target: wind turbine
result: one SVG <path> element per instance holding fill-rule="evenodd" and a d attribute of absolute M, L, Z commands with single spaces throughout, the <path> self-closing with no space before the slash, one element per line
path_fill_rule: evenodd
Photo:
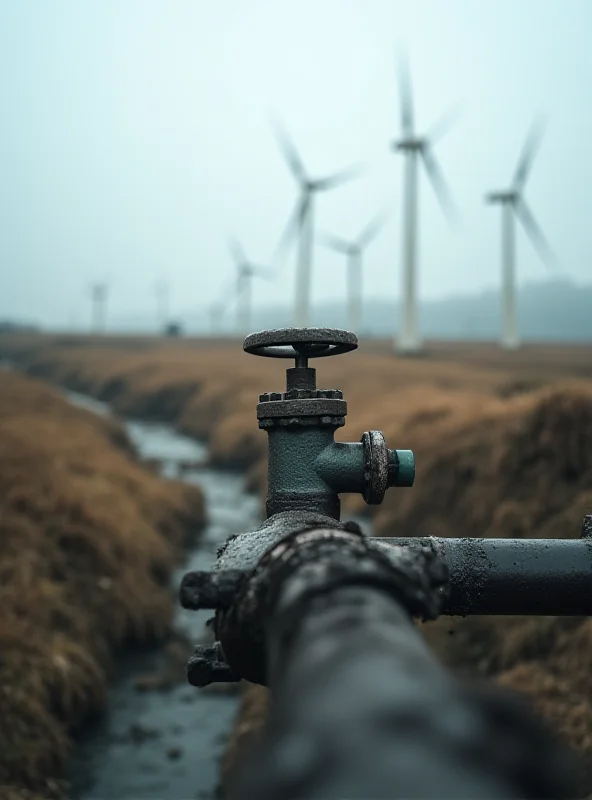
<path fill-rule="evenodd" d="M 210 324 L 210 335 L 213 337 L 220 333 L 220 325 L 224 311 L 224 304 L 221 302 L 217 303 L 213 303 L 209 308 Z"/>
<path fill-rule="evenodd" d="M 92 329 L 95 333 L 104 334 L 106 326 L 106 307 L 108 291 L 108 283 L 98 283 L 91 286 L 92 310 Z"/>
<path fill-rule="evenodd" d="M 294 323 L 298 327 L 307 327 L 310 322 L 310 303 L 312 268 L 312 257 L 314 234 L 314 200 L 317 193 L 334 189 L 360 174 L 360 167 L 352 167 L 322 178 L 311 178 L 306 171 L 302 160 L 292 140 L 283 126 L 275 119 L 274 128 L 279 146 L 290 170 L 299 186 L 300 192 L 295 206 L 276 248 L 276 255 L 283 251 L 293 238 L 298 237 L 298 251 L 296 275 Z"/>
<path fill-rule="evenodd" d="M 456 215 L 447 184 L 433 152 L 433 145 L 447 132 L 458 113 L 457 108 L 445 114 L 422 137 L 415 133 L 413 100 L 410 76 L 406 58 L 400 58 L 398 75 L 401 107 L 401 122 L 402 138 L 392 143 L 392 149 L 403 153 L 405 160 L 403 216 L 403 238 L 402 305 L 399 337 L 396 345 L 401 353 L 418 353 L 422 345 L 418 321 L 417 294 L 417 211 L 418 163 L 420 159 L 444 212 L 451 220 Z"/>
<path fill-rule="evenodd" d="M 165 332 L 169 319 L 170 286 L 166 281 L 162 280 L 157 282 L 155 287 L 157 307 L 157 314 L 159 329 L 159 333 L 163 334 Z"/>
<path fill-rule="evenodd" d="M 362 254 L 364 250 L 376 237 L 386 221 L 385 213 L 379 213 L 367 224 L 353 241 L 349 241 L 331 234 L 323 234 L 320 241 L 330 248 L 346 255 L 347 265 L 348 302 L 347 319 L 348 329 L 353 332 L 359 331 L 362 317 Z"/>
<path fill-rule="evenodd" d="M 515 349 L 520 345 L 517 320 L 515 259 L 515 239 L 514 216 L 518 218 L 543 262 L 548 266 L 556 266 L 557 260 L 542 231 L 523 198 L 522 193 L 536 154 L 540 145 L 544 128 L 542 118 L 537 118 L 531 127 L 518 162 L 511 187 L 507 190 L 492 192 L 486 195 L 485 201 L 490 204 L 500 203 L 502 210 L 502 326 L 500 344 L 503 349 Z"/>
<path fill-rule="evenodd" d="M 252 262 L 248 259 L 240 243 L 235 239 L 231 239 L 229 244 L 231 254 L 237 270 L 236 283 L 236 321 L 237 333 L 246 335 L 251 332 L 252 290 L 252 277 L 270 278 L 270 270 Z"/>

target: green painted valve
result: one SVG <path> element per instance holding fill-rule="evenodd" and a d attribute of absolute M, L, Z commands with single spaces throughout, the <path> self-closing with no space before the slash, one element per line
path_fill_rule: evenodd
<path fill-rule="evenodd" d="M 295 366 L 286 370 L 286 391 L 260 394 L 257 415 L 260 428 L 268 431 L 268 478 L 267 517 L 286 511 L 310 511 L 340 519 L 340 493 L 360 493 L 368 504 L 380 504 L 388 487 L 413 485 L 415 471 L 414 456 L 410 450 L 388 450 L 383 434 L 379 431 L 365 432 L 359 443 L 334 442 L 336 428 L 344 427 L 347 405 L 340 390 L 316 389 L 316 370 L 308 366 L 308 359 L 345 353 L 357 349 L 358 339 L 353 333 L 336 329 L 293 328 L 264 331 L 247 336 L 243 345 L 245 352 L 255 355 L 279 358 L 294 358 Z"/>

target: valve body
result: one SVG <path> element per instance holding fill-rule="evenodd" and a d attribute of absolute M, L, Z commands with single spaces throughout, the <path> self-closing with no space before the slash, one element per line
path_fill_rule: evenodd
<path fill-rule="evenodd" d="M 257 413 L 260 428 L 268 432 L 268 496 L 266 506 L 267 516 L 289 511 L 308 511 L 340 519 L 340 493 L 360 493 L 368 504 L 380 504 L 388 487 L 395 486 L 412 486 L 414 478 L 414 460 L 411 450 L 389 450 L 380 431 L 365 432 L 358 443 L 334 442 L 335 431 L 346 423 L 347 405 L 339 389 L 316 389 L 316 371 L 308 366 L 308 358 L 333 354 L 331 350 L 324 352 L 318 342 L 322 335 L 334 342 L 336 349 L 348 337 L 348 349 L 358 346 L 354 335 L 342 331 L 292 330 L 266 331 L 245 339 L 245 349 L 256 354 L 271 355 L 275 340 L 290 342 L 298 333 L 301 341 L 291 342 L 294 349 L 290 354 L 296 359 L 296 366 L 286 371 L 286 392 L 271 392 L 260 395 Z M 256 347 L 249 342 L 253 337 L 256 342 Z"/>

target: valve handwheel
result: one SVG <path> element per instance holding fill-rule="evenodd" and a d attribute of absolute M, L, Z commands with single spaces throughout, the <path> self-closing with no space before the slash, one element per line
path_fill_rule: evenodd
<path fill-rule="evenodd" d="M 266 330 L 251 334 L 245 338 L 243 345 L 244 351 L 254 355 L 277 358 L 292 358 L 297 360 L 299 366 L 305 366 L 305 362 L 310 358 L 332 356 L 355 350 L 358 346 L 358 340 L 355 334 L 343 330 L 327 328 L 286 328 Z"/>

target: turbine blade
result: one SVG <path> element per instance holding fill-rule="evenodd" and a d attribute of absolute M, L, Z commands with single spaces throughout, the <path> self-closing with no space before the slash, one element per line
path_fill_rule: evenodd
<path fill-rule="evenodd" d="M 420 151 L 426 170 L 442 208 L 444 212 L 450 221 L 454 221 L 458 215 L 452 199 L 451 194 L 442 172 L 436 160 L 432 150 L 428 146 L 424 146 Z"/>
<path fill-rule="evenodd" d="M 363 229 L 357 239 L 357 247 L 362 248 L 369 244 L 378 234 L 385 224 L 387 220 L 387 215 L 385 211 L 380 211 Z"/>
<path fill-rule="evenodd" d="M 305 221 L 306 216 L 310 206 L 311 196 L 310 192 L 307 188 L 302 194 L 300 203 L 299 207 L 298 222 L 298 226 L 300 230 L 303 226 Z"/>
<path fill-rule="evenodd" d="M 525 184 L 532 167 L 533 161 L 540 146 L 545 125 L 543 118 L 539 116 L 534 121 L 529 131 L 520 156 L 514 176 L 512 187 L 514 191 L 521 192 Z"/>
<path fill-rule="evenodd" d="M 551 269 L 556 269 L 559 264 L 557 257 L 529 208 L 523 200 L 519 199 L 514 205 L 514 209 L 516 214 L 523 226 L 535 249 L 546 266 Z"/>
<path fill-rule="evenodd" d="M 237 273 L 235 281 L 235 294 L 237 297 L 241 295 L 244 289 L 245 285 L 245 279 L 249 280 L 248 279 L 248 273 L 247 269 L 243 266 L 238 266 Z"/>
<path fill-rule="evenodd" d="M 304 193 L 299 199 L 290 215 L 272 255 L 271 262 L 275 263 L 284 256 L 296 237 L 299 230 L 302 226 L 308 206 L 308 195 Z"/>
<path fill-rule="evenodd" d="M 229 296 L 233 296 L 236 285 L 236 276 L 234 276 L 227 281 L 226 281 L 220 294 L 223 299 L 219 301 L 212 303 L 212 309 L 217 307 L 224 311 L 227 305 Z"/>
<path fill-rule="evenodd" d="M 229 248 L 231 255 L 237 266 L 247 261 L 247 259 L 243 248 L 239 241 L 234 237 L 229 238 Z"/>
<path fill-rule="evenodd" d="M 314 181 L 313 185 L 314 191 L 326 191 L 334 188 L 358 177 L 361 175 L 363 170 L 361 165 L 355 165 L 348 168 L 321 179 Z"/>
<path fill-rule="evenodd" d="M 350 243 L 341 238 L 329 233 L 323 232 L 319 236 L 320 243 L 329 248 L 344 253 L 348 253 L 351 247 Z"/>
<path fill-rule="evenodd" d="M 456 105 L 443 114 L 428 130 L 425 138 L 426 138 L 430 145 L 432 145 L 447 133 L 458 119 L 461 114 L 461 109 L 460 105 Z"/>
<path fill-rule="evenodd" d="M 303 162 L 293 141 L 282 122 L 276 116 L 272 116 L 271 120 L 276 139 L 283 156 L 286 161 L 296 180 L 301 183 L 307 180 L 306 171 Z"/>
<path fill-rule="evenodd" d="M 399 89 L 401 130 L 404 136 L 412 136 L 414 128 L 414 115 L 412 89 L 408 59 L 407 54 L 401 51 L 397 59 L 397 76 Z"/>

